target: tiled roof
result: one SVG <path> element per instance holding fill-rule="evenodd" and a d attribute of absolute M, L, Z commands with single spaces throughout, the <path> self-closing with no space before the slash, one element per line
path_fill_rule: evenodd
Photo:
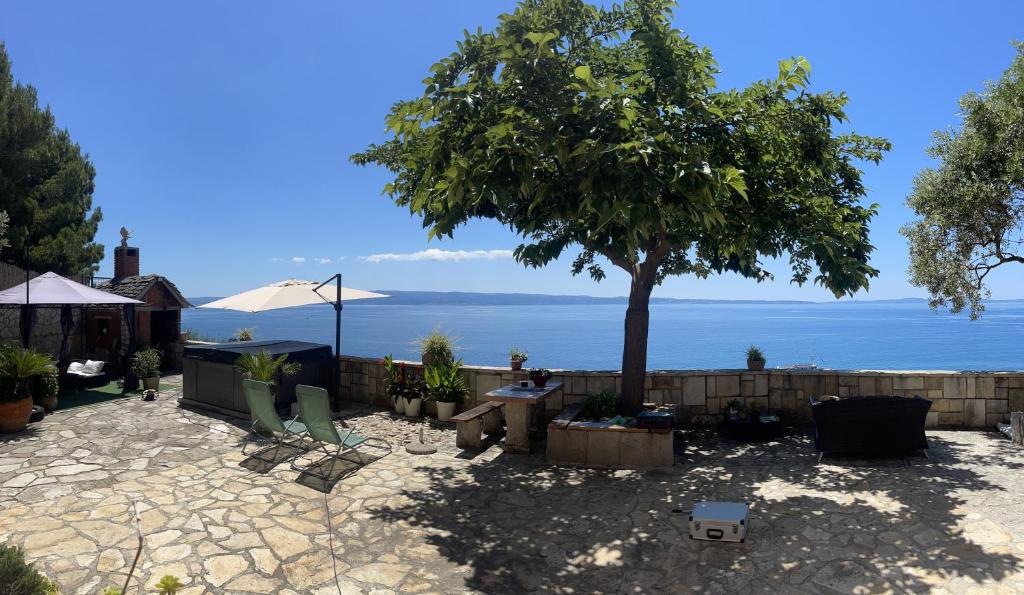
<path fill-rule="evenodd" d="M 118 279 L 107 281 L 97 284 L 96 288 L 105 291 L 125 297 L 142 300 L 145 293 L 156 283 L 162 283 L 177 300 L 183 308 L 191 307 L 190 303 L 185 299 L 173 283 L 166 278 L 158 275 L 141 275 L 137 276 L 129 276 Z"/>

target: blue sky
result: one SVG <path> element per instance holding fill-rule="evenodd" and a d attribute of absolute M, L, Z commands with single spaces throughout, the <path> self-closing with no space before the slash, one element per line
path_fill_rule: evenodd
<path fill-rule="evenodd" d="M 181 1 L 177 2 L 73 2 L 0 0 L 0 38 L 6 42 L 18 80 L 31 83 L 92 159 L 97 169 L 95 201 L 105 212 L 98 239 L 109 247 L 100 275 L 109 275 L 120 225 L 133 229 L 145 272 L 166 274 L 188 295 L 223 295 L 289 277 L 318 279 L 340 270 L 350 287 L 623 295 L 629 288 L 624 273 L 614 271 L 600 284 L 569 274 L 571 255 L 543 270 L 525 270 L 506 256 L 519 242 L 512 233 L 489 222 L 473 222 L 452 240 L 428 242 L 419 222 L 380 195 L 386 172 L 352 166 L 346 157 L 383 137 L 383 118 L 394 100 L 417 96 L 429 65 L 452 50 L 463 29 L 493 28 L 498 14 L 512 8 L 512 1 L 270 2 Z M 720 87 L 737 87 L 776 74 L 778 59 L 801 54 L 812 63 L 812 89 L 845 90 L 851 97 L 848 113 L 857 132 L 889 137 L 895 148 L 880 166 L 865 166 L 870 201 L 882 205 L 872 227 L 873 263 L 882 273 L 862 298 L 875 299 L 925 295 L 906 283 L 907 248 L 897 229 L 912 216 L 903 204 L 916 171 L 930 164 L 925 152 L 932 130 L 955 124 L 957 97 L 999 76 L 1013 58 L 1012 39 L 1024 39 L 1024 4 L 1016 1 L 940 2 L 931 1 L 785 2 L 700 0 L 681 2 L 675 23 L 700 44 L 710 46 L 721 66 Z M 831 294 L 815 286 L 792 287 L 782 262 L 775 283 L 759 284 L 732 275 L 703 281 L 685 277 L 669 279 L 655 296 L 827 300 Z M 1024 266 L 993 273 L 994 298 L 1024 298 Z"/>

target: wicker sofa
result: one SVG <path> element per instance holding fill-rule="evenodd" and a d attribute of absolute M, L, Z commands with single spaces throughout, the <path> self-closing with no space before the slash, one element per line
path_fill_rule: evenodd
<path fill-rule="evenodd" d="M 831 400 L 811 398 L 811 408 L 814 425 L 814 436 L 815 448 L 822 455 L 836 453 L 859 454 L 898 453 L 928 448 L 925 432 L 925 421 L 932 402 L 921 397 L 865 396 L 840 398 Z"/>

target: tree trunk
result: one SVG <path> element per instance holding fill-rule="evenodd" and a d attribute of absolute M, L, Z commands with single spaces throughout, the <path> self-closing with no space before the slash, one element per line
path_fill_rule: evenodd
<path fill-rule="evenodd" d="M 634 415 L 641 409 L 644 399 L 644 387 L 647 362 L 647 355 L 649 324 L 649 302 L 654 283 L 644 278 L 639 272 L 634 272 L 632 279 L 628 307 L 625 318 L 624 341 L 622 363 L 622 380 L 620 410 L 625 415 Z"/>

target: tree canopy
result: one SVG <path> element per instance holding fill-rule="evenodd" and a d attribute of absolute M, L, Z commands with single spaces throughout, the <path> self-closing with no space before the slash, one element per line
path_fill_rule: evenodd
<path fill-rule="evenodd" d="M 901 230 L 910 242 L 910 281 L 929 290 L 931 307 L 947 306 L 954 314 L 968 308 L 973 319 L 984 310 L 982 301 L 991 295 L 985 280 L 991 272 L 1007 263 L 1024 264 L 1024 43 L 1016 43 L 1017 56 L 999 81 L 988 85 L 982 93 L 969 92 L 960 99 L 961 126 L 957 129 L 936 132 L 928 153 L 940 162 L 937 167 L 923 170 L 917 176 L 907 203 L 920 217 Z"/>
<path fill-rule="evenodd" d="M 8 249 L 4 251 L 4 259 L 19 265 L 25 265 L 25 249 L 27 244 L 31 268 L 41 271 L 51 270 L 66 275 L 94 272 L 103 255 L 103 246 L 93 242 L 102 215 L 99 208 L 92 209 L 95 169 L 66 130 L 57 128 L 54 117 L 48 108 L 39 108 L 34 87 L 15 82 L 5 47 L 0 43 L 0 211 L 6 211 L 9 218 L 7 233 Z"/>
<path fill-rule="evenodd" d="M 735 273 L 761 281 L 774 278 L 764 267 L 765 257 L 789 256 L 791 280 L 800 284 L 812 279 L 840 296 L 865 288 L 877 271 L 869 265 L 868 224 L 877 207 L 858 204 L 865 192 L 857 161 L 879 161 L 890 145 L 884 139 L 834 132 L 833 126 L 846 120 L 844 93 L 808 93 L 810 65 L 801 57 L 780 61 L 778 75 L 740 90 L 717 90 L 714 57 L 672 26 L 672 1 L 635 0 L 601 9 L 580 0 L 523 0 L 512 14 L 501 15 L 495 32 L 466 32 L 455 52 L 432 66 L 421 97 L 395 103 L 386 121 L 391 138 L 352 157 L 356 163 L 383 165 L 395 176 L 385 189 L 396 203 L 422 216 L 429 237 L 449 236 L 474 217 L 495 219 L 523 236 L 514 254 L 523 265 L 541 267 L 578 246 L 572 270 L 602 281 L 606 262 L 625 271 L 632 279 L 623 357 L 623 395 L 630 406 L 639 406 L 646 362 L 647 306 L 652 288 L 669 275 Z"/>

